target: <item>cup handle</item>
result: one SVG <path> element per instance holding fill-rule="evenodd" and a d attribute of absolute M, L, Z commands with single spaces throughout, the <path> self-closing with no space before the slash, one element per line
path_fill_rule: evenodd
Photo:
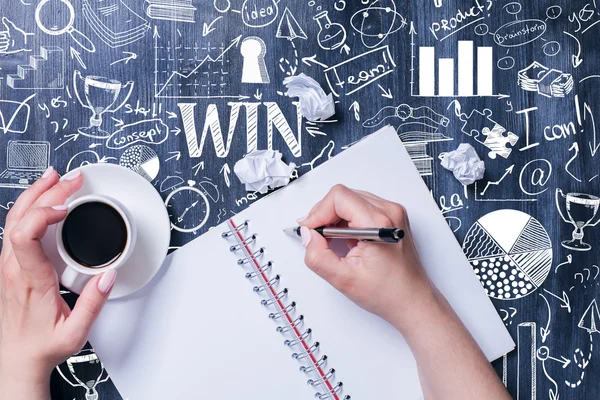
<path fill-rule="evenodd" d="M 83 102 L 79 92 L 80 88 L 79 90 L 80 85 L 78 83 L 79 80 L 84 82 L 84 78 L 82 76 L 81 72 L 77 70 L 74 70 L 73 79 L 73 88 L 77 99 L 82 107 L 90 109 L 90 106 Z"/>
<path fill-rule="evenodd" d="M 566 197 L 565 195 L 560 188 L 557 188 L 556 191 L 555 196 L 556 200 L 556 204 L 558 211 L 564 222 L 570 223 L 570 221 L 566 219 L 561 207 L 561 203 L 559 200 L 559 195 L 566 199 Z"/>
<path fill-rule="evenodd" d="M 60 281 L 62 285 L 68 288 L 73 288 L 77 279 L 78 279 L 81 274 L 73 269 L 67 266 L 67 268 L 66 268 L 61 276 Z"/>
<path fill-rule="evenodd" d="M 591 226 L 593 227 L 599 224 L 600 222 L 600 212 L 597 211 L 596 215 L 595 215 L 587 226 Z M 593 221 L 595 217 L 596 221 L 592 223 L 591 221 Z"/>

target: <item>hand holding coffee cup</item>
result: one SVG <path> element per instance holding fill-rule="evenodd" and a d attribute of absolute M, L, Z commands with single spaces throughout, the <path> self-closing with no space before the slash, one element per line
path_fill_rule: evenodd
<path fill-rule="evenodd" d="M 60 180 L 55 170 L 49 168 L 40 179 L 18 197 L 8 214 L 4 228 L 0 261 L 0 384 L 2 395 L 11 398 L 22 398 L 25 393 L 31 398 L 49 398 L 49 378 L 54 367 L 83 348 L 92 326 L 109 296 L 116 277 L 116 270 L 109 269 L 104 273 L 93 277 L 83 289 L 72 311 L 61 296 L 55 267 L 48 257 L 40 241 L 51 226 L 63 220 L 67 215 L 67 207 L 63 204 L 83 186 L 84 179 L 80 170 L 72 171 Z"/>
<path fill-rule="evenodd" d="M 88 281 L 94 276 L 112 269 L 117 269 L 124 265 L 132 252 L 137 238 L 137 231 L 127 208 L 115 199 L 102 195 L 86 195 L 78 198 L 69 204 L 67 217 L 57 225 L 56 238 L 59 254 L 67 266 L 60 278 L 62 284 L 73 291 L 80 292 Z"/>

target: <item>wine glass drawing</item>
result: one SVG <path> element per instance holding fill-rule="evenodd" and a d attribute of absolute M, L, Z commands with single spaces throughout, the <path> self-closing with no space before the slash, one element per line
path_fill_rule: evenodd
<path fill-rule="evenodd" d="M 99 76 L 87 76 L 83 78 L 80 71 L 75 70 L 74 74 L 73 83 L 75 93 L 78 100 L 82 107 L 90 109 L 92 113 L 89 126 L 79 128 L 78 132 L 85 136 L 95 138 L 107 138 L 112 134 L 100 128 L 103 121 L 103 114 L 108 113 L 114 113 L 124 106 L 131 94 L 135 83 L 131 81 L 124 85 L 120 82 L 115 80 Z M 84 97 L 80 95 L 80 85 L 79 81 L 83 81 L 84 91 Z M 122 101 L 117 102 L 122 92 L 124 95 Z M 82 99 L 85 99 L 85 103 Z"/>
<path fill-rule="evenodd" d="M 595 226 L 600 222 L 600 218 L 593 222 L 596 217 L 600 203 L 600 198 L 592 195 L 579 193 L 569 193 L 565 195 L 561 189 L 557 187 L 556 194 L 556 203 L 559 213 L 564 221 L 573 225 L 574 229 L 572 233 L 572 239 L 564 241 L 560 244 L 565 248 L 577 251 L 587 251 L 591 249 L 591 245 L 587 243 L 583 242 L 584 232 L 584 228 L 588 226 Z M 566 201 L 566 213 L 563 212 L 559 195 Z M 566 219 L 565 215 L 569 216 Z"/>

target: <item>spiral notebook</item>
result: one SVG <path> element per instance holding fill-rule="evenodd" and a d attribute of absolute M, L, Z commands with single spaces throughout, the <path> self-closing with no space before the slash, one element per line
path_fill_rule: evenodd
<path fill-rule="evenodd" d="M 478 342 L 488 359 L 493 360 L 512 350 L 514 344 L 404 148 L 394 129 L 387 127 L 351 147 L 284 188 L 265 198 L 170 255 L 158 275 L 143 289 L 131 296 L 108 302 L 93 330 L 90 341 L 122 396 L 131 400 L 194 399 L 230 400 L 245 399 L 278 400 L 417 399 L 422 397 L 415 361 L 402 336 L 386 322 L 358 307 L 307 268 L 303 262 L 304 250 L 298 240 L 281 232 L 310 209 L 336 183 L 363 189 L 404 204 L 409 213 L 414 239 L 428 273 Z"/>

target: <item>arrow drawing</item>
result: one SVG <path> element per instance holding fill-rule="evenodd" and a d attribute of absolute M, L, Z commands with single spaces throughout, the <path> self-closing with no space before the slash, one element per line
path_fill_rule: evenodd
<path fill-rule="evenodd" d="M 573 150 L 575 151 L 575 153 L 569 160 L 566 164 L 565 167 L 565 171 L 574 179 L 579 182 L 582 182 L 582 180 L 574 176 L 568 169 L 569 166 L 574 160 L 578 155 L 579 151 L 578 143 L 574 142 L 572 146 L 569 148 L 569 152 Z"/>
<path fill-rule="evenodd" d="M 165 162 L 174 159 L 178 162 L 181 157 L 181 152 L 179 151 L 172 151 L 168 153 L 174 155 L 170 157 L 165 160 Z"/>
<path fill-rule="evenodd" d="M 387 91 L 380 85 L 378 85 L 378 86 L 382 92 L 382 97 L 390 99 L 393 99 L 393 94 L 392 96 L 391 91 L 389 88 Z"/>
<path fill-rule="evenodd" d="M 328 65 L 327 65 L 316 60 L 316 54 L 310 57 L 303 57 L 302 60 L 303 63 L 308 66 L 312 66 L 311 62 L 312 63 L 316 64 L 324 68 L 329 68 Z"/>
<path fill-rule="evenodd" d="M 215 59 L 210 55 L 205 56 L 198 64 L 196 67 L 186 74 L 175 71 L 173 72 L 159 91 L 155 95 L 156 98 L 162 97 L 165 98 L 169 98 L 170 96 L 161 95 L 176 77 L 187 79 L 196 73 L 208 62 L 215 63 L 219 61 L 233 48 L 238 46 L 243 35 L 240 35 L 233 40 L 227 48 L 225 48 Z M 235 95 L 233 96 L 189 96 L 192 98 L 231 98 L 246 99 L 250 96 Z M 158 69 L 155 63 L 155 79 L 157 79 Z M 158 49 L 158 44 L 155 38 L 155 48 Z M 176 96 L 176 98 L 184 98 L 187 96 Z M 156 63 L 158 58 L 156 57 Z"/>
<path fill-rule="evenodd" d="M 555 269 L 555 273 L 556 273 L 559 267 L 567 264 L 571 264 L 572 262 L 572 255 L 570 254 L 568 255 L 567 256 L 567 261 L 561 263 L 557 265 L 557 267 Z"/>
<path fill-rule="evenodd" d="M 208 24 L 204 22 L 202 36 L 204 37 L 216 29 L 216 28 L 213 27 L 214 24 L 222 18 L 222 16 L 220 16 Z"/>
<path fill-rule="evenodd" d="M 584 102 L 584 122 L 586 119 L 586 115 L 590 116 L 593 132 L 593 144 L 592 146 L 592 142 L 588 142 L 592 157 L 595 157 L 595 155 L 600 147 L 600 144 L 597 144 L 597 137 L 595 123 L 595 119 L 591 110 L 591 109 L 588 104 Z"/>
<path fill-rule="evenodd" d="M 124 121 L 123 120 L 112 117 L 111 118 L 112 120 L 116 122 L 115 127 L 119 127 L 123 125 L 124 125 Z"/>
<path fill-rule="evenodd" d="M 581 45 L 580 41 L 574 36 L 571 34 L 565 31 L 563 31 L 563 33 L 574 39 L 577 43 L 578 47 L 578 52 L 577 54 L 572 56 L 572 63 L 574 68 L 578 68 L 584 60 L 581 57 L 581 51 L 582 53 Z"/>
<path fill-rule="evenodd" d="M 76 133 L 72 134 L 64 135 L 64 137 L 69 138 L 61 144 L 55 148 L 55 151 L 71 141 L 76 141 L 79 136 L 79 133 Z"/>
<path fill-rule="evenodd" d="M 116 160 L 118 159 L 114 157 L 110 157 L 104 156 L 97 162 L 102 163 L 106 163 L 110 160 Z"/>
<path fill-rule="evenodd" d="M 229 176 L 231 172 L 228 163 L 225 163 L 223 167 L 221 168 L 220 173 L 223 173 L 224 179 L 227 186 L 228 187 L 230 187 L 230 183 L 231 184 Z"/>
<path fill-rule="evenodd" d="M 412 21 L 411 22 L 410 29 L 409 33 L 411 37 L 411 69 L 410 67 L 411 78 L 410 82 L 411 96 L 414 96 L 414 70 L 415 72 L 414 64 L 415 58 L 416 58 L 414 50 L 415 45 L 415 37 L 417 34 Z"/>
<path fill-rule="evenodd" d="M 197 176 L 198 173 L 201 169 L 204 170 L 204 161 L 201 161 L 201 162 L 193 166 L 192 168 L 194 171 L 194 176 Z"/>
<path fill-rule="evenodd" d="M 570 313 L 571 313 L 570 301 L 568 296 L 566 292 L 562 292 L 563 297 L 562 298 L 554 294 L 546 289 L 543 289 L 546 293 L 559 300 L 560 300 L 561 304 L 561 308 L 566 308 L 569 314 Z"/>
<path fill-rule="evenodd" d="M 354 101 L 351 105 L 349 109 L 353 111 L 356 121 L 360 121 L 360 113 L 359 115 L 360 110 L 360 106 L 358 102 L 356 101 Z"/>
<path fill-rule="evenodd" d="M 498 185 L 504 180 L 507 175 L 512 174 L 515 165 L 514 164 L 507 168 L 506 170 L 502 177 L 499 180 L 491 182 L 488 182 L 486 186 L 483 191 L 481 191 L 480 195 L 483 196 L 489 187 L 493 185 L 497 186 Z"/>
<path fill-rule="evenodd" d="M 137 54 L 135 53 L 125 51 L 124 53 L 122 54 L 127 56 L 123 58 L 115 61 L 110 64 L 111 66 L 121 62 L 123 62 L 126 64 L 133 59 L 137 59 Z"/>
<path fill-rule="evenodd" d="M 563 364 L 562 367 L 563 369 L 567 367 L 571 362 L 571 360 L 566 358 L 563 356 L 561 356 L 561 359 L 558 359 L 551 356 L 548 356 L 548 359 L 555 361 L 556 361 Z"/>
<path fill-rule="evenodd" d="M 174 119 L 178 118 L 176 113 L 168 111 L 166 111 L 167 117 L 167 119 Z"/>
<path fill-rule="evenodd" d="M 81 58 L 81 53 L 76 50 L 72 47 L 70 47 L 70 52 L 71 58 L 76 60 L 80 65 L 83 69 L 87 69 L 87 67 L 86 65 Z"/>
<path fill-rule="evenodd" d="M 178 128 L 176 127 L 172 129 L 171 131 L 175 136 L 179 136 L 177 135 L 182 131 Z"/>
<path fill-rule="evenodd" d="M 549 303 L 545 296 L 543 294 L 539 293 L 539 295 L 543 298 L 546 303 L 548 310 L 548 314 L 547 323 L 545 327 L 540 327 L 540 335 L 542 339 L 542 343 L 545 343 L 547 337 L 550 333 L 550 329 L 549 328 L 551 320 L 551 311 Z"/>

